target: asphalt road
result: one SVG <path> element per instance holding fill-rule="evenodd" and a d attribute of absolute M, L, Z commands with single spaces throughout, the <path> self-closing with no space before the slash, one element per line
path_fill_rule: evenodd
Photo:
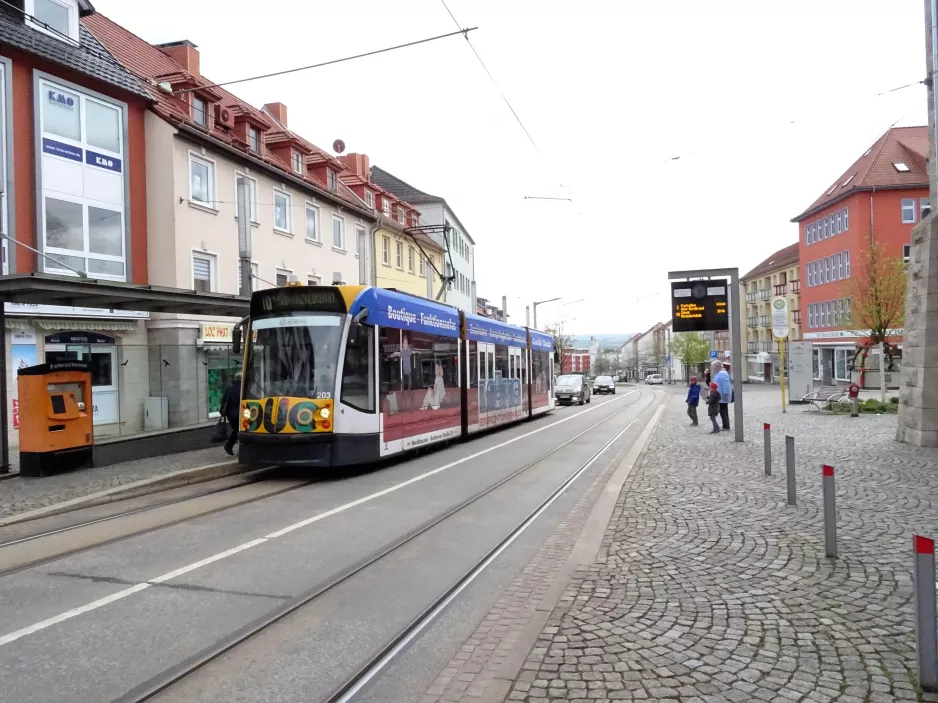
<path fill-rule="evenodd" d="M 415 528 L 437 517 L 602 420 L 609 419 L 507 483 L 327 593 L 233 649 L 154 698 L 160 701 L 317 701 L 323 699 L 494 546 L 574 471 L 633 420 L 628 430 L 360 695 L 360 701 L 417 701 L 498 596 L 597 475 L 631 445 L 651 416 L 652 390 L 620 389 L 619 396 L 597 398 L 586 407 L 560 408 L 548 416 L 370 472 L 332 478 L 97 546 L 0 577 L 0 700 L 21 703 L 132 701 L 147 685 L 243 627 L 344 572 Z"/>

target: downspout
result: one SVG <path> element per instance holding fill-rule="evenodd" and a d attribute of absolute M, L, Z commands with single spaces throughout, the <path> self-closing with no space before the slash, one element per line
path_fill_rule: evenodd
<path fill-rule="evenodd" d="M 371 245 L 370 249 L 371 253 L 370 258 L 371 258 L 370 269 L 369 273 L 371 277 L 370 285 L 377 286 L 377 264 L 378 252 L 377 247 L 378 243 L 377 238 L 377 233 L 381 226 L 380 216 L 375 212 L 377 218 L 375 226 L 371 230 Z"/>

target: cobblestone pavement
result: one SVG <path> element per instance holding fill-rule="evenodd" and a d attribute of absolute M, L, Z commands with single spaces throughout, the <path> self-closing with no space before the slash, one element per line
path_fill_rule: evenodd
<path fill-rule="evenodd" d="M 714 437 L 685 423 L 682 389 L 677 388 L 640 464 L 633 470 L 620 495 L 595 564 L 577 571 L 539 636 L 507 698 L 513 701 L 645 700 L 694 702 L 751 701 L 838 701 L 845 703 L 938 700 L 938 695 L 916 693 L 911 571 L 911 534 L 938 535 L 938 451 L 912 448 L 894 442 L 896 416 L 823 416 L 797 406 L 786 415 L 779 413 L 779 389 L 746 387 L 747 443 L 735 444 L 729 432 Z M 824 553 L 819 464 L 836 466 L 840 559 L 828 560 Z M 786 506 L 783 435 L 792 434 L 797 441 L 798 506 Z M 763 476 L 762 422 L 773 424 L 775 469 L 772 477 Z"/>
<path fill-rule="evenodd" d="M 221 462 L 229 459 L 221 447 L 210 448 L 160 457 L 149 458 L 89 469 L 83 469 L 41 478 L 10 478 L 0 481 L 0 518 L 32 510 L 141 480 L 178 471 Z"/>

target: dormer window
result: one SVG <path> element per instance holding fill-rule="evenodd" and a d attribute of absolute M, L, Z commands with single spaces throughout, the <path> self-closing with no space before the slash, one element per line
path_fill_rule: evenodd
<path fill-rule="evenodd" d="M 390 200 L 387 198 L 383 198 L 383 204 L 382 211 L 385 217 L 390 217 L 391 212 L 390 207 Z"/>
<path fill-rule="evenodd" d="M 332 170 L 328 170 L 327 181 L 329 190 L 335 192 L 337 187 L 337 177 L 336 172 Z"/>
<path fill-rule="evenodd" d="M 294 150 L 292 153 L 292 160 L 293 170 L 298 174 L 303 174 L 303 158 L 301 153 Z"/>
<path fill-rule="evenodd" d="M 398 220 L 401 224 L 405 224 L 406 222 L 406 215 L 405 211 L 403 207 L 399 207 L 398 210 Z"/>
<path fill-rule="evenodd" d="M 249 147 L 250 151 L 256 154 L 260 154 L 260 137 L 259 130 L 254 127 L 249 127 Z"/>
<path fill-rule="evenodd" d="M 204 128 L 208 128 L 208 113 L 207 102 L 203 99 L 197 96 L 193 95 L 192 102 L 192 109 L 193 119 L 196 124 Z"/>
<path fill-rule="evenodd" d="M 27 24 L 37 30 L 61 40 L 77 44 L 79 40 L 79 11 L 77 0 L 25 0 L 24 7 Z"/>
<path fill-rule="evenodd" d="M 370 190 L 365 190 L 364 198 L 366 205 L 370 208 L 374 208 L 374 195 Z"/>

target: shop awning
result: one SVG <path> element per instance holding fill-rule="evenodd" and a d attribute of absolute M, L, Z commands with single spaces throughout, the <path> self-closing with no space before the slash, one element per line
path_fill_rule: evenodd
<path fill-rule="evenodd" d="M 35 324 L 44 329 L 49 330 L 101 331 L 122 331 L 126 332 L 133 331 L 137 328 L 137 323 L 132 321 L 97 319 L 62 319 L 34 318 Z"/>

